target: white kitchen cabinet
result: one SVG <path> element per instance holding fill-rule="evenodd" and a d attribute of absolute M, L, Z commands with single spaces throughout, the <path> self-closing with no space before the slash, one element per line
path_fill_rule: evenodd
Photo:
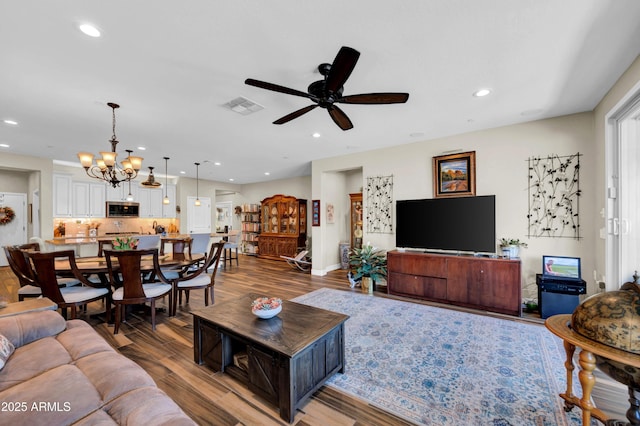
<path fill-rule="evenodd" d="M 72 182 L 72 217 L 81 218 L 105 218 L 106 185 L 103 183 L 77 182 Z"/>
<path fill-rule="evenodd" d="M 127 198 L 130 189 L 134 201 L 138 201 L 138 195 L 137 191 L 138 187 L 138 183 L 134 181 L 131 185 L 129 190 L 129 184 L 126 182 L 121 182 L 120 185 L 114 188 L 110 184 L 106 186 L 106 201 L 128 201 Z"/>
<path fill-rule="evenodd" d="M 168 184 L 166 189 L 168 197 L 169 197 L 170 203 L 166 205 L 162 204 L 162 218 L 175 218 L 176 216 L 177 194 L 176 185 L 172 184 Z M 163 197 L 164 199 L 164 194 Z"/>
<path fill-rule="evenodd" d="M 72 217 L 72 180 L 71 175 L 59 174 L 53 174 L 53 216 L 57 218 L 64 217 Z"/>
<path fill-rule="evenodd" d="M 136 199 L 140 204 L 139 216 L 142 218 L 162 218 L 162 201 L 164 194 L 162 189 L 138 188 L 137 190 L 138 194 L 138 198 Z"/>

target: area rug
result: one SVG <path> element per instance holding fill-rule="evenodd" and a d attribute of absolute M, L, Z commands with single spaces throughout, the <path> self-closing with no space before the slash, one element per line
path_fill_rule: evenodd
<path fill-rule="evenodd" d="M 428 425 L 489 425 L 496 426 L 549 425 L 581 425 L 579 408 L 565 414 L 559 393 L 566 390 L 565 355 L 562 342 L 542 326 L 356 293 L 329 289 L 321 289 L 293 299 L 297 302 L 349 315 L 345 328 L 346 373 L 333 376 L 327 384 L 417 424 Z"/>

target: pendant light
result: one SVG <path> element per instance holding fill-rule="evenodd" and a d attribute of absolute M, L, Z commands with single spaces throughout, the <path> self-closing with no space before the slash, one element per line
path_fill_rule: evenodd
<path fill-rule="evenodd" d="M 169 157 L 163 157 L 165 161 L 165 196 L 163 200 L 163 204 L 166 205 L 170 204 L 170 200 L 168 196 L 167 190 L 168 182 L 168 161 Z"/>
<path fill-rule="evenodd" d="M 126 198 L 126 201 L 134 201 L 134 198 L 131 192 L 131 180 L 128 181 L 129 188 L 129 192 Z"/>
<path fill-rule="evenodd" d="M 201 204 L 200 200 L 199 199 L 199 171 L 198 173 L 200 163 L 197 162 L 193 164 L 197 165 L 196 166 L 196 177 L 197 175 L 196 182 L 196 199 L 194 203 L 195 206 L 200 206 Z"/>

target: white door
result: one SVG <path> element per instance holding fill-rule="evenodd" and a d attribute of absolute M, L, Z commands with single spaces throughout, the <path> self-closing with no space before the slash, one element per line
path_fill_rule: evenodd
<path fill-rule="evenodd" d="M 4 224 L 0 224 L 0 246 L 23 244 L 27 242 L 27 219 L 26 208 L 27 194 L 11 193 L 0 193 L 0 207 L 11 208 L 16 215 L 11 222 Z M 4 251 L 0 249 L 0 266 L 7 266 L 8 264 Z"/>
<path fill-rule="evenodd" d="M 201 204 L 200 206 L 195 206 L 196 197 L 188 196 L 187 199 L 187 233 L 211 233 L 211 198 L 207 197 L 199 197 Z"/>
<path fill-rule="evenodd" d="M 633 281 L 634 271 L 640 271 L 639 254 L 640 256 L 640 188 L 638 184 L 640 180 L 640 169 L 638 165 L 640 161 L 640 92 L 636 92 L 628 103 L 617 111 L 609 122 L 609 127 L 611 139 L 607 147 L 607 198 L 606 261 L 607 275 L 605 279 L 607 290 L 617 290 L 623 283 Z M 604 277 L 598 276 L 598 281 Z"/>

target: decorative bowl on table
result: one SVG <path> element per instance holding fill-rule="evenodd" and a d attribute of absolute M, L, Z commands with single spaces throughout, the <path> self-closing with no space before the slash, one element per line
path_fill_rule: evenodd
<path fill-rule="evenodd" d="M 262 319 L 268 319 L 273 317 L 280 313 L 282 309 L 282 301 L 280 298 L 272 297 L 261 297 L 254 300 L 251 305 L 251 309 L 253 314 Z"/>

